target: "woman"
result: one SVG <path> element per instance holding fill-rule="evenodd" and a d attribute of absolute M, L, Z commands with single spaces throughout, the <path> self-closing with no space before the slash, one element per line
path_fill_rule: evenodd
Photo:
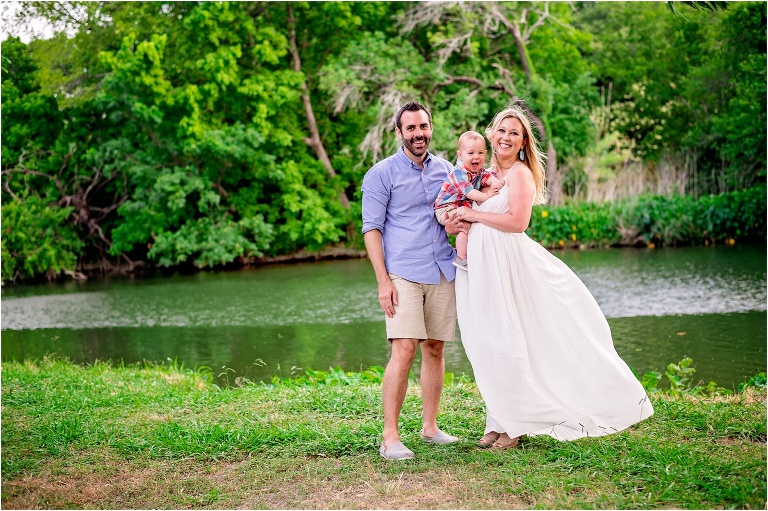
<path fill-rule="evenodd" d="M 468 272 L 458 272 L 456 283 L 457 309 L 462 341 L 486 406 L 487 417 L 485 434 L 478 444 L 497 448 L 515 447 L 522 435 L 546 434 L 561 440 L 571 440 L 587 436 L 599 436 L 620 431 L 650 416 L 653 410 L 642 386 L 614 349 L 609 326 L 598 305 L 586 287 L 566 265 L 524 234 L 529 223 L 532 205 L 546 201 L 544 158 L 532 133 L 529 120 L 521 108 L 514 104 L 497 114 L 485 133 L 492 147 L 491 164 L 499 179 L 506 181 L 499 194 L 472 209 L 464 207 L 456 210 L 454 228 L 462 221 L 475 223 L 469 233 Z"/>

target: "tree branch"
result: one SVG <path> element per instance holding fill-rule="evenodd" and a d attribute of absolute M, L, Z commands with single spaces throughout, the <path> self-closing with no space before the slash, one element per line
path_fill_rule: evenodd
<path fill-rule="evenodd" d="M 532 32 L 537 28 L 542 25 L 547 18 L 549 18 L 549 2 L 544 2 L 544 12 L 538 12 L 539 17 L 536 22 L 528 27 L 523 35 L 523 41 L 526 45 L 529 42 Z"/>
<path fill-rule="evenodd" d="M 19 163 L 14 167 L 3 171 L 2 173 L 10 177 L 11 173 L 16 172 L 26 175 L 35 175 L 47 178 L 54 182 L 55 185 L 61 195 L 65 195 L 64 188 L 60 180 L 56 177 L 46 173 L 31 169 L 26 168 L 24 164 L 24 158 L 26 151 L 22 150 L 22 153 L 19 158 Z"/>
<path fill-rule="evenodd" d="M 506 16 L 499 11 L 495 4 L 490 4 L 490 12 L 498 21 L 506 27 L 509 33 L 511 33 L 515 42 L 526 79 L 527 86 L 530 88 L 531 74 L 530 68 L 525 47 L 525 41 L 522 35 L 518 24 L 509 21 Z M 521 18 L 521 23 L 525 23 L 525 20 L 527 9 L 524 9 Z"/>
<path fill-rule="evenodd" d="M 310 136 L 304 139 L 304 142 L 315 151 L 317 157 L 325 167 L 331 178 L 333 178 L 337 175 L 329 158 L 322 142 L 317 123 L 312 106 L 309 89 L 305 78 L 301 85 L 301 96 L 304 106 Z M 296 40 L 295 21 L 293 7 L 289 2 L 287 6 L 288 17 L 289 39 L 289 48 L 292 58 L 294 71 L 298 73 L 302 73 L 301 66 L 301 60 Z M 341 204 L 345 209 L 349 209 L 350 205 L 349 199 L 343 190 L 339 195 L 339 200 Z"/>
<path fill-rule="evenodd" d="M 451 76 L 441 83 L 437 84 L 438 87 L 444 87 L 456 83 L 469 83 L 475 85 L 479 87 L 488 87 L 482 81 L 477 78 L 473 77 L 465 76 Z"/>

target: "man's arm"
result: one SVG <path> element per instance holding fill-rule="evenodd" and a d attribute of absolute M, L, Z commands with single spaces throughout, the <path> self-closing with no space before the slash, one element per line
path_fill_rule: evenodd
<path fill-rule="evenodd" d="M 373 229 L 364 233 L 364 240 L 368 256 L 372 265 L 378 285 L 378 296 L 381 307 L 387 317 L 393 317 L 395 313 L 394 306 L 398 304 L 397 291 L 392 282 L 386 269 L 381 231 L 377 229 Z"/>

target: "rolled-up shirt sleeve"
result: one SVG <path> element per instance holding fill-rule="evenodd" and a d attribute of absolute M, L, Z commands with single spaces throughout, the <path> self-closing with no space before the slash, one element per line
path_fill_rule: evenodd
<path fill-rule="evenodd" d="M 468 194 L 475 189 L 474 184 L 467 180 L 457 181 L 457 186 L 460 192 L 458 199 L 462 200 L 466 198 Z"/>
<path fill-rule="evenodd" d="M 472 191 L 478 188 L 465 170 L 458 168 L 456 168 L 452 174 L 455 186 L 457 190 L 457 201 L 463 201 L 468 200 L 467 195 Z"/>
<path fill-rule="evenodd" d="M 381 167 L 374 167 L 365 176 L 362 186 L 362 234 L 377 228 L 382 234 L 384 230 L 387 208 L 390 197 L 390 189 L 382 178 L 382 174 Z"/>

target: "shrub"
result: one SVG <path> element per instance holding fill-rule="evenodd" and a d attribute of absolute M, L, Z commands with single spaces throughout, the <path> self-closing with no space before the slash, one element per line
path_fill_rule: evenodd
<path fill-rule="evenodd" d="M 67 222 L 73 208 L 62 208 L 47 205 L 40 197 L 32 195 L 19 200 L 12 200 L 2 205 L 2 282 L 14 281 L 18 278 L 29 278 L 45 275 L 50 279 L 65 270 L 74 270 L 79 253 L 83 245 L 77 234 L 73 225 Z"/>
<path fill-rule="evenodd" d="M 640 243 L 673 246 L 723 242 L 733 244 L 737 239 L 749 241 L 766 240 L 766 187 L 759 187 L 718 195 L 708 195 L 695 199 L 689 196 L 644 196 L 616 203 L 576 203 L 558 207 L 538 206 L 533 208 L 528 234 L 533 239 L 550 248 L 585 245 L 590 246 L 633 245 Z"/>

